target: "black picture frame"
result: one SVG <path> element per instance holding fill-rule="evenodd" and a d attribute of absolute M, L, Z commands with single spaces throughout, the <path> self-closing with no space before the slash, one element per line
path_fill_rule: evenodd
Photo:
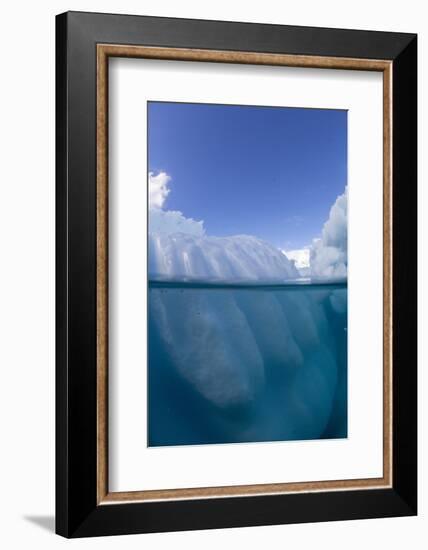
<path fill-rule="evenodd" d="M 417 509 L 417 151 L 417 35 L 410 34 L 119 15 L 73 12 L 67 12 L 56 17 L 56 396 L 56 532 L 65 537 L 77 537 L 355 519 L 416 515 Z M 252 52 L 392 61 L 392 277 L 392 394 L 393 412 L 392 435 L 392 486 L 387 488 L 327 491 L 217 498 L 97 504 L 97 315 L 96 285 L 97 263 L 96 249 L 97 97 L 97 47 L 99 43 L 175 48 Z"/>

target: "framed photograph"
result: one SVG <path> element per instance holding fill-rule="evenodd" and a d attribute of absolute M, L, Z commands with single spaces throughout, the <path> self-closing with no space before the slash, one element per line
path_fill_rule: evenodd
<path fill-rule="evenodd" d="M 74 537 L 415 515 L 417 510 L 416 261 L 416 97 L 417 37 L 409 34 L 70 12 L 56 16 L 57 218 L 56 526 L 58 535 Z"/>

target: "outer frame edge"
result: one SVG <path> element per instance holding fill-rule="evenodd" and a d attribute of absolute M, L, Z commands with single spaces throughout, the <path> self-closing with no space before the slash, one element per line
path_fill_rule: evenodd
<path fill-rule="evenodd" d="M 394 280 L 393 295 L 393 354 L 394 366 L 393 395 L 394 408 L 393 447 L 394 466 L 393 475 L 393 487 L 416 516 L 417 512 L 417 324 L 417 35 L 413 35 L 411 40 L 394 61 L 393 66 L 393 211 L 393 276 Z"/>
<path fill-rule="evenodd" d="M 402 497 L 393 489 L 383 489 L 368 491 L 334 493 L 334 504 L 327 509 L 322 507 L 323 494 L 312 494 L 312 500 L 316 503 L 311 505 L 303 519 L 301 513 L 302 508 L 306 509 L 305 495 L 296 495 L 290 500 L 291 495 L 282 495 L 263 497 L 239 497 L 236 506 L 226 499 L 222 504 L 215 500 L 182 501 L 180 510 L 176 514 L 176 507 L 171 503 L 131 504 L 122 504 L 107 506 L 98 506 L 69 537 L 74 538 L 104 536 L 218 529 L 273 525 L 284 525 L 304 523 L 318 523 L 326 521 L 339 521 L 373 519 L 414 516 L 414 511 Z M 367 504 L 367 492 L 371 492 L 369 505 L 362 508 L 361 504 Z M 222 518 L 216 512 L 225 505 L 227 509 L 222 511 Z M 383 506 L 382 510 L 377 509 L 380 502 Z"/>
<path fill-rule="evenodd" d="M 68 336 L 67 323 L 68 310 L 67 303 L 68 298 L 67 287 L 68 252 L 67 241 L 67 136 L 68 128 L 67 117 L 68 113 L 67 104 L 67 14 L 56 15 L 55 30 L 56 56 L 55 60 L 56 96 L 55 106 L 56 128 L 56 164 L 55 168 L 56 234 L 56 308 L 55 312 L 56 340 L 56 378 L 55 382 L 56 394 L 55 404 L 56 414 L 55 430 L 56 434 L 56 460 L 55 477 L 56 481 L 55 502 L 55 533 L 65 537 L 69 534 L 68 483 L 68 412 L 67 408 L 68 392 L 67 379 L 68 375 L 67 352 L 67 340 Z"/>

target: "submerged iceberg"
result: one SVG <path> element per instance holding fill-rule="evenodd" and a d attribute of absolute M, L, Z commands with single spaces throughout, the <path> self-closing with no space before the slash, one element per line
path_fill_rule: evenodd
<path fill-rule="evenodd" d="M 190 283 L 153 283 L 149 292 L 149 446 L 270 441 L 347 437 L 346 327 L 346 290 L 345 286 L 302 285 L 230 287 L 199 287 Z"/>

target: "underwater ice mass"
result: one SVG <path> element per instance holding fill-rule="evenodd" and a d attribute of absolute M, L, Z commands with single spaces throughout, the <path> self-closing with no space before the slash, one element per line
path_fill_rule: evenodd
<path fill-rule="evenodd" d="M 347 293 L 346 280 L 347 258 L 347 192 L 338 197 L 323 228 L 320 239 L 314 240 L 310 249 L 309 279 L 304 279 L 292 259 L 269 243 L 250 235 L 219 237 L 206 235 L 203 222 L 187 218 L 181 212 L 162 209 L 169 191 L 169 176 L 162 174 L 152 175 L 149 215 L 149 446 L 272 441 L 347 437 Z"/>

